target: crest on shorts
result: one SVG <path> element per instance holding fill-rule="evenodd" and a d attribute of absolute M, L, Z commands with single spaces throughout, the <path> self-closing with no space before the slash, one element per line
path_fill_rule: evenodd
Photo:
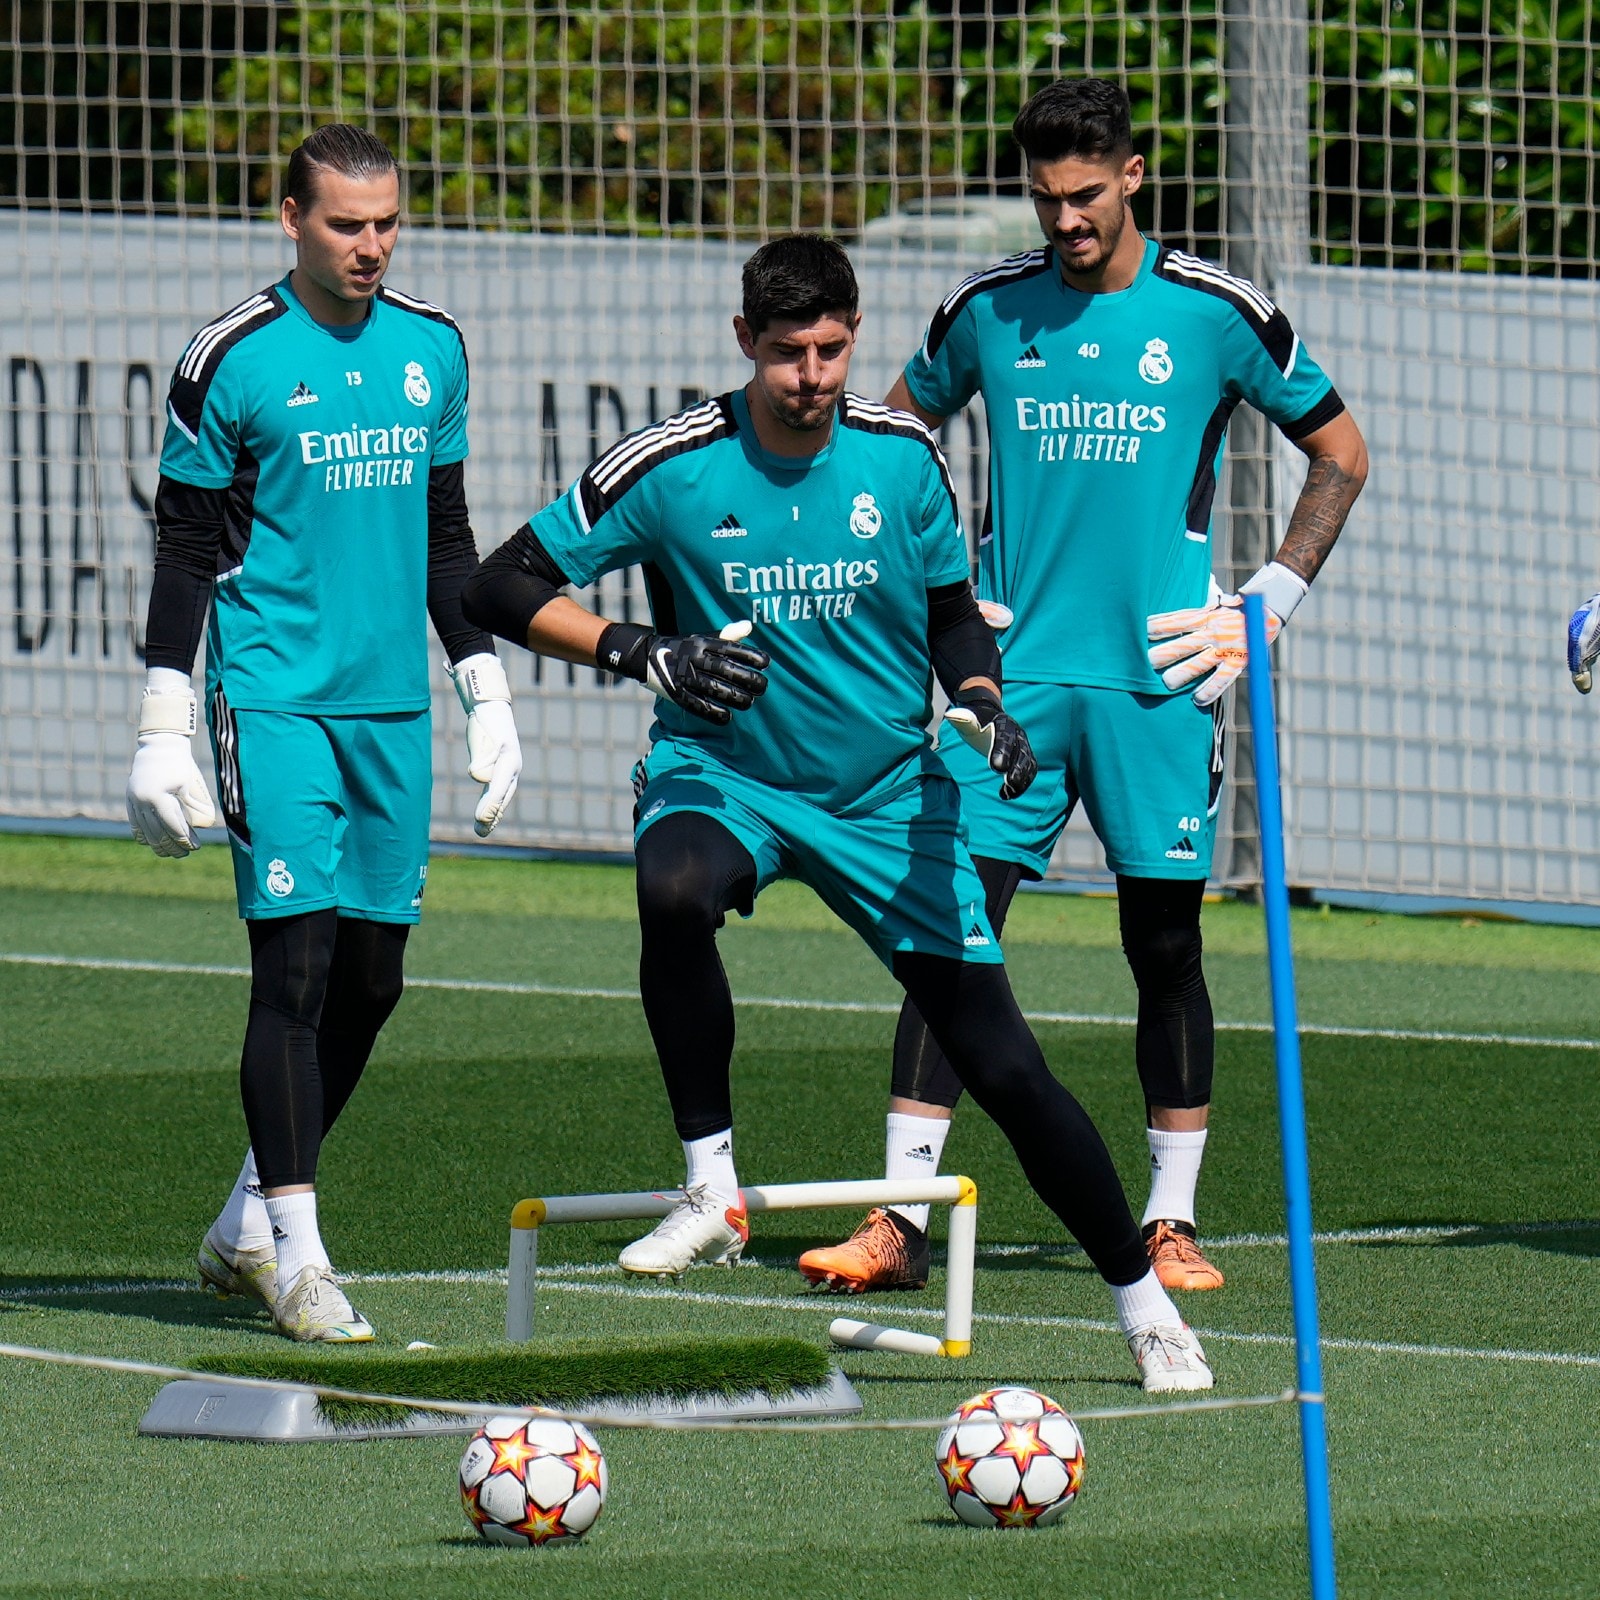
<path fill-rule="evenodd" d="M 425 406 L 430 402 L 432 394 L 431 385 L 420 362 L 412 361 L 406 364 L 405 370 L 404 393 L 410 402 L 419 407 Z"/>
<path fill-rule="evenodd" d="M 1147 343 L 1138 365 L 1139 374 L 1147 382 L 1154 384 L 1163 384 L 1169 380 L 1174 372 L 1167 342 L 1159 338 L 1152 338 Z"/>
<path fill-rule="evenodd" d="M 872 494 L 863 491 L 855 497 L 849 523 L 852 533 L 863 539 L 873 539 L 881 529 L 883 517 Z"/>
<path fill-rule="evenodd" d="M 294 890 L 294 880 L 283 859 L 275 858 L 268 862 L 266 886 L 270 893 L 279 898 L 287 898 Z"/>

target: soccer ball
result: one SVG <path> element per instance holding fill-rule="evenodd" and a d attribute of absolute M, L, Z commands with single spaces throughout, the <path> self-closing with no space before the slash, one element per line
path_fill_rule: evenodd
<path fill-rule="evenodd" d="M 508 1416 L 491 1419 L 473 1437 L 462 1458 L 458 1477 L 464 1511 L 483 1539 L 491 1543 L 523 1547 L 576 1541 L 594 1523 L 603 1505 L 609 1483 L 606 1462 L 594 1436 L 580 1423 L 540 1417 Z"/>
<path fill-rule="evenodd" d="M 936 1444 L 936 1466 L 957 1518 L 971 1526 L 995 1528 L 1047 1526 L 1061 1517 L 1080 1489 L 1084 1470 L 1084 1447 L 1078 1428 L 1053 1399 L 1029 1389 L 1008 1387 L 985 1391 L 967 1400 L 951 1415 Z"/>

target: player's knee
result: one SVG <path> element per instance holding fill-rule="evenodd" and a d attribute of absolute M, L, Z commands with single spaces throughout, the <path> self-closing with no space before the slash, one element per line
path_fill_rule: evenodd
<path fill-rule="evenodd" d="M 348 986 L 350 1003 L 364 1016 L 380 1027 L 395 1010 L 404 991 L 404 952 L 409 928 L 402 924 L 384 924 L 346 920 L 340 924 L 337 960 L 340 976 L 337 987 L 342 992 Z"/>
<path fill-rule="evenodd" d="M 637 865 L 636 886 L 641 927 L 658 934 L 701 934 L 715 931 L 721 920 L 713 877 L 706 862 L 690 853 L 676 850 L 639 851 Z"/>
<path fill-rule="evenodd" d="M 1202 981 L 1202 939 L 1198 921 L 1125 919 L 1122 928 L 1122 948 L 1141 993 L 1178 992 Z"/>
<path fill-rule="evenodd" d="M 301 1024 L 317 1027 L 325 998 L 333 959 L 337 920 L 332 910 L 276 919 L 254 921 L 249 924 L 252 959 L 251 1000 Z"/>
<path fill-rule="evenodd" d="M 702 936 L 721 927 L 725 912 L 732 906 L 748 912 L 752 904 L 756 880 L 755 863 L 743 845 L 714 818 L 694 811 L 670 814 L 642 833 L 636 847 L 636 890 L 642 930 L 654 936 Z"/>

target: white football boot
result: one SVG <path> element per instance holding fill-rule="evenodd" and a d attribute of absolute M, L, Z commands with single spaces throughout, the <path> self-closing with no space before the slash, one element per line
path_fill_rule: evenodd
<path fill-rule="evenodd" d="M 273 1309 L 277 1292 L 277 1267 L 275 1247 L 228 1250 L 219 1237 L 214 1224 L 203 1241 L 197 1256 L 197 1264 L 202 1286 L 212 1289 L 220 1298 L 236 1296 L 255 1298 L 269 1310 Z"/>
<path fill-rule="evenodd" d="M 1143 1390 L 1147 1393 L 1166 1393 L 1208 1390 L 1213 1387 L 1214 1377 L 1198 1339 L 1186 1324 L 1159 1324 L 1127 1335 L 1128 1346 L 1141 1374 Z"/>
<path fill-rule="evenodd" d="M 736 1266 L 749 1235 L 747 1212 L 741 1195 L 734 1206 L 727 1206 L 721 1198 L 711 1193 L 704 1182 L 684 1188 L 675 1206 L 650 1233 L 626 1247 L 619 1255 L 619 1265 L 629 1273 L 662 1278 L 675 1277 L 697 1262 Z"/>
<path fill-rule="evenodd" d="M 366 1342 L 374 1339 L 374 1331 L 368 1320 L 353 1308 L 330 1268 L 313 1265 L 304 1268 L 295 1281 L 279 1298 L 274 1308 L 274 1320 L 278 1331 L 291 1339 L 301 1342 Z"/>

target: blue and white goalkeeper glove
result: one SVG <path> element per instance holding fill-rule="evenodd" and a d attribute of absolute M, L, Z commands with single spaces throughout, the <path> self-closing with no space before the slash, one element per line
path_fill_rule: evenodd
<path fill-rule="evenodd" d="M 493 652 L 482 652 L 445 666 L 468 718 L 466 730 L 470 777 L 485 786 L 475 811 L 475 833 L 485 838 L 499 822 L 516 790 L 523 760 L 512 711 L 509 685 L 503 665 Z"/>
<path fill-rule="evenodd" d="M 1593 686 L 1592 668 L 1600 655 L 1600 592 L 1589 597 L 1570 619 L 1567 640 L 1567 663 L 1574 685 L 1581 693 L 1588 694 Z"/>
<path fill-rule="evenodd" d="M 194 829 L 215 825 L 215 807 L 192 753 L 191 740 L 198 726 L 197 705 L 188 674 L 171 668 L 151 668 L 140 707 L 138 745 L 126 788 L 127 815 L 133 838 L 163 857 L 182 858 L 200 845 Z"/>

